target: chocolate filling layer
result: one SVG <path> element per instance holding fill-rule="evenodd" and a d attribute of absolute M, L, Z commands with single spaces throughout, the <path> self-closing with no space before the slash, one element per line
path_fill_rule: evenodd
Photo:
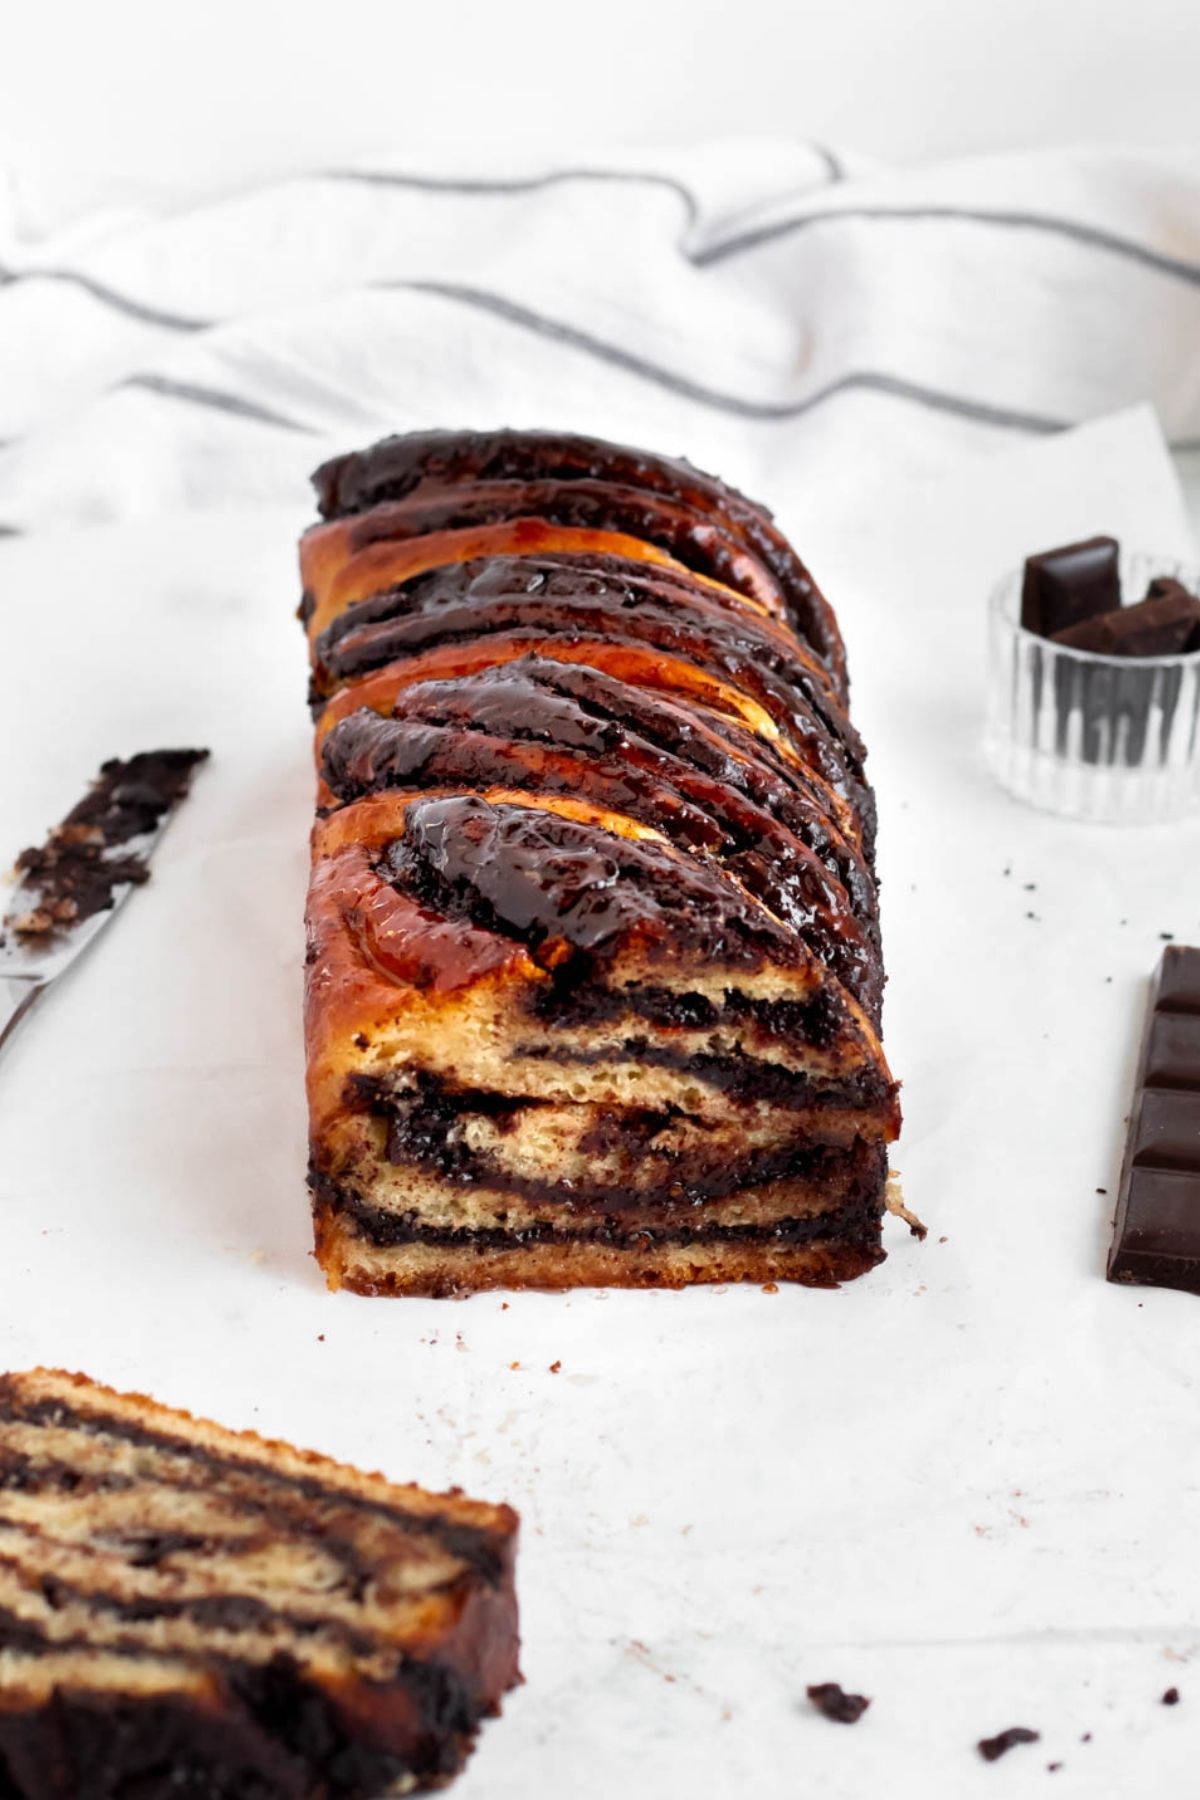
<path fill-rule="evenodd" d="M 663 1248 L 726 1244 L 799 1245 L 824 1241 L 874 1246 L 878 1241 L 882 1207 L 882 1183 L 837 1207 L 815 1216 L 781 1219 L 770 1225 L 703 1224 L 623 1227 L 616 1218 L 605 1217 L 568 1229 L 540 1221 L 509 1229 L 434 1226 L 424 1223 L 417 1212 L 393 1213 L 374 1206 L 352 1190 L 314 1172 L 310 1178 L 316 1199 L 333 1213 L 352 1220 L 361 1234 L 380 1247 L 423 1244 L 483 1250 L 521 1249 L 541 1244 L 554 1245 L 588 1244 L 615 1248 Z"/>
<path fill-rule="evenodd" d="M 724 1024 L 753 1023 L 772 1035 L 792 1040 L 816 1050 L 829 1050 L 848 1030 L 852 1021 L 844 1000 L 833 988 L 822 986 L 807 1000 L 761 999 L 726 988 L 721 1006 L 700 992 L 643 984 L 616 989 L 600 985 L 582 958 L 553 973 L 550 983 L 530 994 L 529 1013 L 540 1022 L 566 1028 L 604 1022 L 631 1015 L 662 1027 L 702 1029 Z"/>
<path fill-rule="evenodd" d="M 658 1142 L 680 1116 L 678 1109 L 614 1109 L 602 1114 L 593 1130 L 591 1152 L 657 1166 L 653 1186 L 529 1177 L 511 1172 L 494 1153 L 471 1147 L 463 1129 L 470 1117 L 489 1117 L 502 1129 L 524 1112 L 548 1103 L 472 1090 L 454 1091 L 428 1071 L 403 1078 L 352 1076 L 347 1085 L 346 1102 L 387 1121 L 387 1158 L 398 1167 L 420 1167 L 450 1184 L 478 1192 L 504 1192 L 536 1204 L 557 1204 L 570 1213 L 614 1213 L 651 1204 L 665 1214 L 685 1212 L 749 1188 L 789 1178 L 815 1182 L 843 1177 L 849 1154 L 876 1178 L 880 1157 L 861 1145 L 854 1153 L 809 1142 L 756 1150 L 736 1160 L 719 1132 L 710 1146 L 681 1149 Z"/>

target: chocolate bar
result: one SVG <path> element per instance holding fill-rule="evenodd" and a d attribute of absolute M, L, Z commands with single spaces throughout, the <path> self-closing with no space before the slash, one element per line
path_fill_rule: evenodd
<path fill-rule="evenodd" d="M 1083 621 L 1121 607 L 1119 546 L 1115 538 L 1099 536 L 1028 557 L 1025 564 L 1020 621 L 1023 629 L 1048 638 Z"/>
<path fill-rule="evenodd" d="M 1200 948 L 1171 945 L 1163 955 L 1152 996 L 1130 1123 L 1107 1276 L 1114 1282 L 1175 1288 L 1200 1294 Z"/>

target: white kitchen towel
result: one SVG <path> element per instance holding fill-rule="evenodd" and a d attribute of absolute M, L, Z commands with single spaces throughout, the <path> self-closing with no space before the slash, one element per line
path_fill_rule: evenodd
<path fill-rule="evenodd" d="M 684 453 L 769 500 L 804 544 L 805 517 L 847 522 L 899 481 L 944 473 L 966 458 L 1148 399 L 1176 445 L 1200 445 L 1200 154 L 1085 151 L 979 159 L 900 172 L 864 167 L 800 142 L 738 142 L 591 165 L 514 172 L 425 170 L 410 162 L 308 174 L 167 215 L 96 219 L 49 240 L 27 241 L 12 201 L 0 218 L 0 528 L 21 531 L 268 501 L 306 507 L 305 475 L 324 454 L 388 431 L 439 425 L 572 426 Z"/>

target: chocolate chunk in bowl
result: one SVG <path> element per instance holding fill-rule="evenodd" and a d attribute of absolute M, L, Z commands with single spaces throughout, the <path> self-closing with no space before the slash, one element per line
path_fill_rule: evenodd
<path fill-rule="evenodd" d="M 1006 577 L 994 591 L 989 610 L 989 661 L 985 756 L 992 773 L 1014 796 L 1059 815 L 1109 823 L 1152 823 L 1184 816 L 1200 807 L 1200 642 L 1190 609 L 1200 591 L 1200 572 L 1159 557 L 1127 552 L 1121 555 L 1117 604 L 1082 612 L 1070 624 L 1043 609 L 1039 621 L 1056 635 L 1040 636 L 1023 622 L 1032 615 L 1024 604 L 1029 566 L 1048 560 L 1048 552 Z M 1120 592 L 1140 598 L 1128 608 L 1120 605 Z M 1087 591 L 1097 601 L 1101 591 L 1094 581 Z"/>
<path fill-rule="evenodd" d="M 1024 567 L 1021 601 L 1021 626 L 1039 636 L 1050 637 L 1122 604 L 1118 544 L 1113 537 L 1101 536 L 1030 556 Z"/>

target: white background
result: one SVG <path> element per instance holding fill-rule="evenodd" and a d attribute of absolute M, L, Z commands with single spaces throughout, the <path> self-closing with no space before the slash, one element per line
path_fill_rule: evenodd
<path fill-rule="evenodd" d="M 196 6 L 158 0 L 66 0 L 65 5 L 6 2 L 0 74 L 0 164 L 16 172 L 25 203 L 37 218 L 59 218 L 101 195 L 212 190 L 264 175 L 396 150 L 450 154 L 470 165 L 519 153 L 687 142 L 746 131 L 809 138 L 887 159 L 911 160 L 973 151 L 1089 142 L 1183 145 L 1197 138 L 1200 11 L 1194 0 L 549 0 L 421 0 L 208 0 Z"/>

